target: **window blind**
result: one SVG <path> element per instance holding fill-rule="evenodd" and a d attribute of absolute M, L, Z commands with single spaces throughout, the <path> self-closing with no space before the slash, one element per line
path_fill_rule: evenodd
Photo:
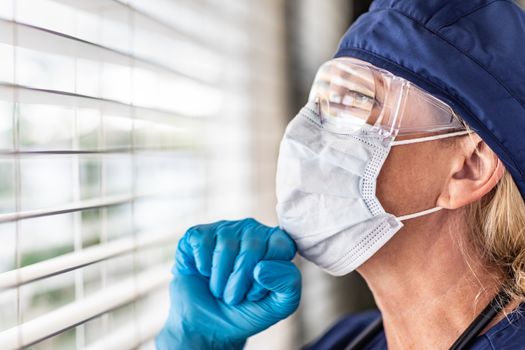
<path fill-rule="evenodd" d="M 271 153 L 262 164 L 265 175 L 273 171 L 273 157 L 281 123 L 269 117 L 265 122 L 264 137 L 252 130 L 262 123 L 250 112 L 261 87 L 272 86 L 275 93 L 266 102 L 281 105 L 278 95 L 282 89 L 272 80 L 280 71 L 253 70 L 253 58 L 270 66 L 285 60 L 271 48 L 280 44 L 272 38 L 279 36 L 278 1 L 258 5 L 241 1 L 95 0 L 6 0 L 0 2 L 0 174 L 0 348 L 71 349 L 125 349 L 152 346 L 152 339 L 167 317 L 167 285 L 177 240 L 189 225 L 223 216 L 240 217 L 249 214 L 254 192 L 267 199 L 273 191 L 272 184 L 253 188 L 253 150 L 261 150 L 252 141 L 272 142 Z M 261 113 L 276 112 L 281 107 L 266 107 Z"/>

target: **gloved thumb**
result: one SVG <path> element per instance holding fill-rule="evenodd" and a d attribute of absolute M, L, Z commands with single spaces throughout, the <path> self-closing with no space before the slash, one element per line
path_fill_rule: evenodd
<path fill-rule="evenodd" d="M 290 261 L 276 260 L 262 260 L 255 266 L 254 273 L 254 279 L 265 288 L 271 292 L 268 295 L 264 300 L 268 300 L 270 306 L 275 313 L 279 314 L 284 318 L 295 311 L 299 304 L 301 295 L 301 274 L 297 267 Z"/>

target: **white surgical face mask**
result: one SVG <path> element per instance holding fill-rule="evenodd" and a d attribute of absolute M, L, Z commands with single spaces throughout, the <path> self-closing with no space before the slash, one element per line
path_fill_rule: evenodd
<path fill-rule="evenodd" d="M 437 207 L 411 214 L 397 217 L 385 211 L 376 196 L 376 182 L 381 168 L 393 145 L 421 142 L 442 138 L 466 134 L 466 131 L 395 142 L 392 137 L 385 138 L 371 127 L 364 126 L 361 135 L 344 135 L 330 132 L 323 128 L 315 111 L 315 103 L 310 103 L 291 121 L 281 142 L 276 179 L 277 201 L 277 213 L 280 226 L 295 240 L 300 254 L 332 275 L 341 276 L 353 271 L 380 249 L 403 225 L 402 221 L 434 212 L 442 208 Z"/>

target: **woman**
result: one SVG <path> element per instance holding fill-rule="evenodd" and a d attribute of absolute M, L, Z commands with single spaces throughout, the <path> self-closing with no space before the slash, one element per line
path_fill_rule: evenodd
<path fill-rule="evenodd" d="M 525 119 L 525 14 L 510 0 L 378 0 L 344 35 L 335 58 L 322 66 L 314 82 L 309 103 L 289 125 L 281 143 L 277 179 L 278 213 L 280 228 L 269 228 L 251 219 L 197 226 L 189 230 L 179 244 L 171 289 L 171 314 L 156 342 L 159 349 L 241 349 L 247 338 L 290 315 L 298 306 L 300 295 L 300 274 L 291 261 L 297 248 L 300 254 L 333 275 L 344 275 L 356 269 L 365 279 L 373 293 L 380 312 L 352 315 L 340 321 L 307 349 L 525 349 L 525 186 Z"/>

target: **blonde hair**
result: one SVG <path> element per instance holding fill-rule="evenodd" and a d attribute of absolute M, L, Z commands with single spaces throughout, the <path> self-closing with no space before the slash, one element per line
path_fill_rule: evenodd
<path fill-rule="evenodd" d="M 504 175 L 493 189 L 479 200 L 466 206 L 465 211 L 468 226 L 471 230 L 472 237 L 470 237 L 480 251 L 484 259 L 491 267 L 495 266 L 503 279 L 503 287 L 512 300 L 525 300 L 525 202 L 509 172 L 505 170 Z"/>

